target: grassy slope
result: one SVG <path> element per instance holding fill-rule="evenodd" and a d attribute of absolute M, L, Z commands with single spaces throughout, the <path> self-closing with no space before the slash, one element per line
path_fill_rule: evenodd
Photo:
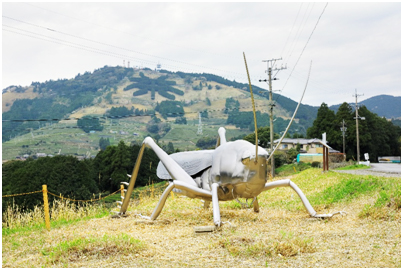
<path fill-rule="evenodd" d="M 220 203 L 222 221 L 232 223 L 223 225 L 221 230 L 212 233 L 197 235 L 192 231 L 195 226 L 212 225 L 212 209 L 203 210 L 199 200 L 170 195 L 160 216 L 153 224 L 146 223 L 134 214 L 150 215 L 158 200 L 158 195 L 154 198 L 141 196 L 141 201 L 133 202 L 129 208 L 130 216 L 126 218 L 112 219 L 108 216 L 59 225 L 52 225 L 51 231 L 47 232 L 40 228 L 16 231 L 9 233 L 3 228 L 2 267 L 235 267 L 336 267 L 401 267 L 401 228 L 400 209 L 395 207 L 401 196 L 394 191 L 401 189 L 400 178 L 389 178 L 349 175 L 333 172 L 323 174 L 320 169 L 308 169 L 291 178 L 308 197 L 317 212 L 325 213 L 343 210 L 348 212 L 348 216 L 336 216 L 328 220 L 311 219 L 294 192 L 289 188 L 280 188 L 268 191 L 259 196 L 260 212 L 255 213 L 249 209 L 240 209 L 239 204 L 233 201 Z M 356 188 L 351 188 L 351 183 L 365 183 Z M 338 200 L 331 202 L 326 198 L 329 194 Z M 386 198 L 382 193 L 390 194 Z"/>
<path fill-rule="evenodd" d="M 146 129 L 146 123 L 151 119 L 148 117 L 131 117 L 115 121 L 107 120 L 104 124 L 104 130 L 95 134 L 87 134 L 76 128 L 76 121 L 62 121 L 58 124 L 51 126 L 44 126 L 39 130 L 33 131 L 32 135 L 26 134 L 3 143 L 2 154 L 4 160 L 8 160 L 27 153 L 26 149 L 31 150 L 32 154 L 40 153 L 57 154 L 60 148 L 62 153 L 84 155 L 89 152 L 92 156 L 98 152 L 98 148 L 100 136 L 108 136 L 113 145 L 122 140 L 128 143 L 132 141 L 141 141 L 148 133 Z M 206 86 L 200 91 L 195 91 L 185 85 L 183 79 L 176 78 L 177 88 L 185 92 L 184 96 L 175 95 L 177 100 L 188 101 L 192 100 L 196 102 L 192 105 L 184 108 L 188 122 L 187 126 L 173 124 L 175 118 L 168 118 L 173 130 L 159 141 L 166 144 L 171 140 L 176 148 L 187 150 L 194 150 L 199 136 L 195 136 L 198 126 L 198 113 L 191 113 L 208 109 L 210 120 L 203 120 L 203 136 L 216 136 L 219 127 L 224 126 L 228 129 L 227 138 L 249 133 L 249 131 L 241 131 L 233 126 L 225 126 L 226 116 L 223 112 L 226 98 L 231 97 L 236 98 L 240 103 L 241 111 L 250 110 L 251 105 L 249 94 L 239 89 L 219 84 L 223 89 L 215 90 L 215 82 L 206 82 L 214 87 L 209 91 Z M 125 106 L 129 109 L 133 106 L 139 109 L 153 109 L 156 103 L 166 99 L 157 94 L 154 101 L 150 101 L 150 93 L 142 96 L 133 97 L 134 89 L 126 91 L 122 89 L 132 82 L 125 80 L 119 86 L 116 93 L 112 95 L 113 104 L 108 104 L 103 101 L 93 106 L 78 109 L 71 114 L 70 118 L 79 118 L 86 115 L 101 116 L 113 106 Z M 37 97 L 30 87 L 25 94 L 7 93 L 3 95 L 3 113 L 7 108 L 5 102 L 11 103 L 14 98 L 32 98 Z M 267 100 L 256 95 L 255 99 L 257 111 L 267 112 Z M 289 118 L 289 113 L 285 112 L 280 106 L 276 106 L 274 113 L 279 116 Z M 110 131 L 128 131 L 129 135 L 112 134 Z M 150 71 L 142 71 L 147 76 L 154 78 L 157 74 Z M 211 106 L 206 105 L 206 96 L 211 100 Z M 193 85 L 199 84 L 199 80 L 194 80 Z M 29 144 L 29 149 L 21 147 Z M 134 132 L 141 136 L 133 136 Z M 138 76 L 137 72 L 134 76 Z"/>

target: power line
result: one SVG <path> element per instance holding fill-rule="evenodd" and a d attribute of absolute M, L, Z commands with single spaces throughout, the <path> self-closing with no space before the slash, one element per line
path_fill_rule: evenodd
<path fill-rule="evenodd" d="M 140 54 L 146 56 L 152 57 L 178 63 L 188 65 L 192 65 L 201 68 L 209 68 L 202 66 L 193 64 L 164 57 L 154 55 L 121 47 L 106 43 L 93 40 L 87 38 L 79 37 L 79 36 L 67 33 L 57 30 L 27 22 L 17 19 L 2 15 L 4 16 L 1 17 L 8 19 L 20 22 L 26 24 L 49 31 L 68 36 L 83 40 L 102 45 L 111 47 L 122 50 L 128 51 L 134 53 Z M 43 36 L 43 35 L 35 33 L 18 28 L 2 24 L 4 26 L 16 29 L 38 35 Z M 44 37 L 51 38 L 53 37 L 46 36 Z M 223 73 L 222 69 L 217 71 L 222 71 Z M 57 40 L 59 39 L 53 38 Z M 63 42 L 67 42 L 69 41 L 65 41 Z M 226 72 L 228 71 L 223 71 Z"/>
<path fill-rule="evenodd" d="M 45 10 L 49 12 L 64 16 L 71 19 L 84 22 L 90 24 L 94 25 L 98 27 L 108 29 L 113 31 L 114 32 L 119 32 L 126 35 L 132 36 L 137 38 L 138 36 L 139 35 L 134 35 L 131 33 L 122 31 L 122 30 L 102 25 L 84 20 L 83 19 L 74 17 L 58 12 L 45 8 L 33 5 L 30 3 L 25 3 L 23 4 L 29 5 L 36 8 Z M 188 47 L 186 47 L 176 44 L 169 43 L 162 41 L 160 41 L 146 37 L 143 36 L 142 39 L 146 39 L 154 42 L 168 45 L 176 47 L 189 49 L 199 53 L 203 53 L 215 55 L 220 55 L 218 54 L 196 49 Z"/>
<path fill-rule="evenodd" d="M 319 17 L 308 39 L 297 60 L 294 66 L 291 71 L 291 72 L 284 85 L 282 89 L 283 90 L 288 82 L 289 79 L 299 61 L 307 46 L 321 18 L 328 4 L 327 2 L 325 6 L 322 11 L 322 12 Z"/>
<path fill-rule="evenodd" d="M 7 27 L 21 31 L 26 33 L 21 33 L 7 29 L 2 30 L 6 31 L 37 39 L 55 43 L 71 47 L 105 55 L 114 57 L 122 59 L 122 58 L 131 59 L 140 62 L 141 64 L 148 63 L 155 66 L 161 62 L 158 60 L 153 61 L 130 56 L 108 51 L 68 41 L 52 37 L 7 25 L 2 26 Z M 144 55 L 157 58 L 162 59 L 184 65 L 193 66 L 204 71 L 206 69 L 215 71 L 223 77 L 229 77 L 244 80 L 244 76 L 239 73 L 213 68 L 208 67 L 171 59 L 152 55 L 131 50 L 100 42 L 86 39 L 82 38 L 85 40 L 129 51 L 131 52 L 140 53 Z M 188 72 L 192 72 L 196 73 L 196 71 L 191 69 L 164 63 L 164 66 L 166 66 Z M 49 28 L 41 27 L 53 32 L 57 31 Z M 79 37 L 72 35 L 66 34 L 74 37 L 79 38 Z M 252 80 L 256 81 L 259 79 L 254 79 Z M 27 33 L 32 34 L 32 35 L 25 34 Z M 221 74 L 226 74 L 226 76 Z"/>
<path fill-rule="evenodd" d="M 311 12 L 312 12 L 313 6 L 313 4 L 310 11 L 308 15 L 306 15 L 310 5 L 309 3 L 302 18 L 298 29 L 296 33 L 293 41 L 291 46 L 289 50 L 288 57 L 287 55 L 286 61 L 288 61 L 294 51 L 295 47 L 296 47 L 297 41 L 300 37 L 303 29 L 304 29 Z"/>
<path fill-rule="evenodd" d="M 295 19 L 292 27 L 291 30 L 288 35 L 284 46 L 280 55 L 283 55 L 283 53 L 287 45 L 289 38 L 290 37 L 295 25 L 297 20 L 299 16 L 300 10 L 301 12 L 301 8 L 303 4 L 304 3 L 301 3 L 296 17 Z"/>
<path fill-rule="evenodd" d="M 295 69 L 295 68 L 299 61 L 307 46 L 318 24 L 328 4 L 327 2 L 325 6 L 322 11 L 322 12 L 319 17 L 308 39 L 297 60 L 286 81 L 284 85 L 281 90 L 285 90 L 284 89 L 287 84 L 289 79 L 293 73 Z M 277 101 L 280 96 L 281 95 L 278 95 L 275 101 Z"/>
<path fill-rule="evenodd" d="M 74 120 L 80 120 L 84 118 L 87 119 L 120 119 L 124 118 L 137 117 L 154 116 L 156 115 L 161 116 L 163 115 L 160 113 L 153 113 L 149 114 L 144 114 L 140 115 L 136 114 L 130 114 L 122 116 L 87 116 L 81 117 L 59 118 L 54 118 L 44 119 L 46 118 L 38 119 L 2 119 L 2 122 L 53 122 Z M 184 111 L 183 113 L 169 113 L 163 114 L 169 117 L 173 117 L 182 116 L 188 114 L 199 114 L 199 111 L 187 111 L 189 112 Z M 210 113 L 218 112 L 223 111 L 226 109 L 224 108 L 222 109 L 218 109 L 204 110 Z M 248 106 L 240 107 L 233 108 L 233 110 L 246 109 L 250 109 L 249 105 Z M 255 107 L 266 107 L 266 105 L 255 105 Z"/>

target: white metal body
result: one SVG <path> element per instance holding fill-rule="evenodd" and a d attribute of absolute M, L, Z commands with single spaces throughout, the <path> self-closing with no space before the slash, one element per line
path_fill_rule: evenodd
<path fill-rule="evenodd" d="M 156 174 L 166 180 L 172 180 L 163 193 L 156 207 L 150 216 L 141 216 L 146 219 L 155 220 L 161 212 L 168 196 L 171 191 L 179 193 L 191 198 L 200 198 L 207 202 L 212 202 L 214 224 L 218 227 L 222 225 L 220 214 L 219 201 L 238 200 L 238 198 L 253 199 L 254 210 L 258 212 L 257 196 L 262 192 L 273 188 L 284 187 L 290 187 L 297 193 L 311 217 L 324 218 L 343 213 L 339 212 L 331 214 L 318 215 L 297 185 L 288 179 L 271 182 L 267 183 L 267 162 L 268 152 L 259 146 L 256 159 L 255 145 L 243 140 L 239 140 L 232 142 L 227 142 L 225 136 L 225 129 L 221 127 L 218 132 L 219 136 L 216 150 L 208 150 L 184 152 L 168 155 L 148 136 L 143 142 L 143 147 L 148 146 L 156 153 L 160 160 Z M 125 214 L 130 196 L 137 174 L 136 169 L 139 165 L 140 160 L 137 160 L 130 184 L 121 209 L 120 214 Z M 137 158 L 141 160 L 142 153 Z"/>

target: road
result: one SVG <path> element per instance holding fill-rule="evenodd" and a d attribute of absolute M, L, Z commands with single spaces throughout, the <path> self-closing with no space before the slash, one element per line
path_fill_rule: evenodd
<path fill-rule="evenodd" d="M 401 164 L 397 163 L 370 163 L 371 168 L 367 169 L 347 170 L 336 170 L 337 172 L 364 175 L 373 175 L 377 176 L 394 177 L 401 177 Z"/>

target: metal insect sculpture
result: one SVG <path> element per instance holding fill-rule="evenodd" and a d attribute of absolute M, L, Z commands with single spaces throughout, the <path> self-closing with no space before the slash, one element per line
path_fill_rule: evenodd
<path fill-rule="evenodd" d="M 213 220 L 216 227 L 220 227 L 223 223 L 220 214 L 219 201 L 236 200 L 240 203 L 239 198 L 245 198 L 247 203 L 251 199 L 255 213 L 259 211 L 259 207 L 257 197 L 261 192 L 278 187 L 291 187 L 299 196 L 310 215 L 317 218 L 328 218 L 344 212 L 338 212 L 331 214 L 317 214 L 301 190 L 289 179 L 267 182 L 267 163 L 283 139 L 293 121 L 306 89 L 308 80 L 299 103 L 292 117 L 288 126 L 276 148 L 270 154 L 257 144 L 257 128 L 253 95 L 245 54 L 244 59 L 248 77 L 255 121 L 255 145 L 245 140 L 238 140 L 231 142 L 227 142 L 224 127 L 219 127 L 217 145 L 214 150 L 207 150 L 180 152 L 169 155 L 160 148 L 151 137 L 146 137 L 143 142 L 134 167 L 130 182 L 127 189 L 119 214 L 124 215 L 127 210 L 130 198 L 138 173 L 145 146 L 150 147 L 160 159 L 157 169 L 157 175 L 160 179 L 171 180 L 161 196 L 159 202 L 150 216 L 140 216 L 145 219 L 154 220 L 159 216 L 171 191 L 193 198 L 199 198 L 204 200 L 204 207 L 208 208 L 211 201 L 213 209 Z"/>

